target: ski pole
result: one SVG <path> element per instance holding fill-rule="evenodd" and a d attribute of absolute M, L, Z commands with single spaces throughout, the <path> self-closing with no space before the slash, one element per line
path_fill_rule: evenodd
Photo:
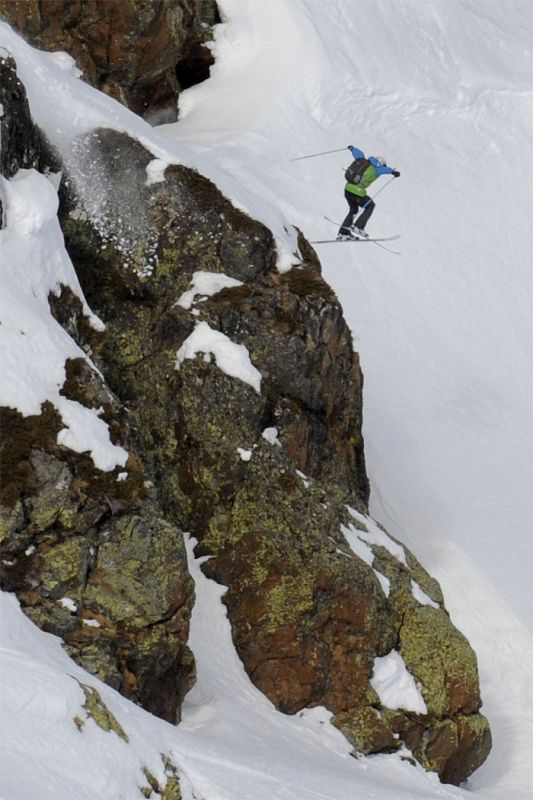
<path fill-rule="evenodd" d="M 373 197 L 369 197 L 367 201 L 362 208 L 366 208 L 367 205 L 379 194 L 395 179 L 394 175 L 392 178 L 379 189 Z"/>
<path fill-rule="evenodd" d="M 294 158 L 289 159 L 289 161 L 293 161 L 306 159 L 319 156 L 343 151 L 347 149 L 347 147 L 343 147 L 343 148 L 312 154 Z"/>

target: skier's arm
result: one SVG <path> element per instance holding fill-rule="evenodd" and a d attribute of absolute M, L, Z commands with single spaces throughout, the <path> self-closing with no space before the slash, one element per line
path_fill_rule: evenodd
<path fill-rule="evenodd" d="M 376 178 L 384 174 L 391 174 L 395 176 L 395 177 L 399 177 L 400 173 L 395 169 L 388 166 L 381 165 L 375 166 Z"/>
<path fill-rule="evenodd" d="M 349 149 L 354 159 L 364 158 L 365 157 L 363 152 L 359 149 L 353 146 L 348 146 L 347 150 L 348 149 Z"/>

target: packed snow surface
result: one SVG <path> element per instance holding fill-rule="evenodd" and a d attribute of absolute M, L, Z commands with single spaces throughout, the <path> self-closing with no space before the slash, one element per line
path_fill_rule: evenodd
<path fill-rule="evenodd" d="M 294 223 L 311 239 L 331 238 L 337 232 L 323 217 L 344 217 L 343 170 L 350 161 L 347 144 L 387 157 L 402 173 L 379 197 L 368 231 L 375 234 L 401 233 L 401 257 L 372 246 L 317 246 L 325 274 L 340 298 L 360 352 L 365 379 L 365 438 L 374 516 L 411 548 L 441 583 L 452 618 L 478 651 L 484 710 L 493 726 L 494 750 L 486 764 L 460 789 L 445 786 L 393 755 L 355 760 L 325 710 L 314 709 L 293 717 L 281 716 L 249 682 L 234 651 L 220 598 L 223 588 L 206 579 L 191 559 L 197 590 L 191 637 L 200 677 L 185 703 L 183 723 L 176 729 L 138 709 L 71 663 L 54 638 L 37 631 L 10 597 L 2 597 L 2 727 L 5 733 L 0 786 L 4 800 L 137 798 L 144 765 L 164 782 L 160 754 L 167 753 L 180 769 L 185 800 L 343 800 L 357 796 L 382 800 L 448 797 L 525 800 L 531 796 L 531 641 L 523 626 L 531 624 L 531 484 L 532 399 L 531 256 L 533 244 L 531 113 L 532 6 L 528 1 L 410 0 L 359 2 L 353 0 L 218 0 L 223 23 L 216 28 L 211 79 L 180 95 L 180 122 L 155 130 L 109 98 L 84 85 L 68 55 L 37 53 L 0 22 L 0 45 L 14 54 L 36 120 L 68 162 L 76 136 L 102 126 L 130 132 L 154 154 L 146 182 L 161 181 L 168 163 L 186 163 L 212 178 L 233 203 L 272 228 L 278 249 L 278 269 L 287 269 L 299 260 Z M 62 244 L 50 181 L 30 172 L 1 185 L 9 209 L 1 240 L 2 298 L 11 291 L 2 311 L 2 376 L 8 404 L 34 414 L 46 397 L 58 403 L 65 359 L 82 353 L 53 321 L 44 300 L 64 282 L 83 298 Z M 97 687 L 129 736 L 129 744 L 87 720 L 80 734 L 72 720 L 82 715 L 83 692 L 74 678 Z M 83 427 L 102 466 L 123 462 L 123 454 L 112 450 L 98 419 L 66 421 L 74 445 Z M 372 543 L 355 524 L 348 531 L 369 560 Z M 292 163 L 291 158 L 336 149 L 343 151 Z"/>

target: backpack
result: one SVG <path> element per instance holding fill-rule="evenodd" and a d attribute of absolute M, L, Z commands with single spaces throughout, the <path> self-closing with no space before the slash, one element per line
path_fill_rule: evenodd
<path fill-rule="evenodd" d="M 359 158 L 354 160 L 350 166 L 345 170 L 345 178 L 348 183 L 355 184 L 359 184 L 363 174 L 370 165 L 370 161 L 365 158 Z"/>

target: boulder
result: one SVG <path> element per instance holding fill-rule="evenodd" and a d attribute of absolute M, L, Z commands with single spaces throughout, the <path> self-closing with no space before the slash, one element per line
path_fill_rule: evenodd
<path fill-rule="evenodd" d="M 73 0 L 0 0 L 0 16 L 10 23 L 35 46 L 45 50 L 66 51 L 73 57 L 87 82 L 118 100 L 140 115 L 154 119 L 159 123 L 173 121 L 177 115 L 177 100 L 179 91 L 208 77 L 212 58 L 209 49 L 203 45 L 211 38 L 211 26 L 220 21 L 215 0 L 159 0 L 153 3 L 142 0 L 105 0 Z"/>
<path fill-rule="evenodd" d="M 324 704 L 358 753 L 389 752 L 404 744 L 425 767 L 438 772 L 442 779 L 460 782 L 484 760 L 490 747 L 490 731 L 480 709 L 476 658 L 467 641 L 450 622 L 439 587 L 408 550 L 367 519 L 368 489 L 362 435 L 362 373 L 338 299 L 323 279 L 315 253 L 301 235 L 292 270 L 278 273 L 272 233 L 231 205 L 208 179 L 182 166 L 169 166 L 162 181 L 147 184 L 146 175 L 153 156 L 125 134 L 100 130 L 77 143 L 77 170 L 62 195 L 61 217 L 67 245 L 91 305 L 108 323 L 108 337 L 100 352 L 101 367 L 113 392 L 127 403 L 143 459 L 155 481 L 159 500 L 172 521 L 197 537 L 196 554 L 211 556 L 202 566 L 207 575 L 228 588 L 224 596 L 236 648 L 252 681 L 285 713 Z M 376 658 L 398 652 L 420 688 L 427 713 L 388 708 L 370 684 Z M 246 354 L 248 373 L 232 374 L 209 348 L 206 331 Z M 219 288 L 202 292 L 198 274 L 209 274 Z M 91 205 L 97 186 L 105 198 L 105 209 Z M 346 531 L 360 543 L 351 548 Z"/>

